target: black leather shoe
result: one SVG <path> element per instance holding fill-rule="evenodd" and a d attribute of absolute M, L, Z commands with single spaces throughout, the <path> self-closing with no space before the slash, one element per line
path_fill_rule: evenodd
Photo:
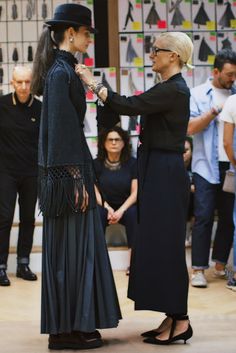
<path fill-rule="evenodd" d="M 0 269 L 0 286 L 10 286 L 10 281 L 6 273 L 6 270 L 4 269 Z"/>
<path fill-rule="evenodd" d="M 31 271 L 28 265 L 24 264 L 21 264 L 17 266 L 17 271 L 16 276 L 25 280 L 32 281 L 33 281 L 37 280 L 37 276 Z"/>

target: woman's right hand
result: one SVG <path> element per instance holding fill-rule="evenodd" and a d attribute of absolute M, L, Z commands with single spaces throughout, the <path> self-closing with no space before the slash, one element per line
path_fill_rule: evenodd
<path fill-rule="evenodd" d="M 76 73 L 86 85 L 89 85 L 94 79 L 92 72 L 83 64 L 77 64 L 75 67 L 75 71 Z"/>
<path fill-rule="evenodd" d="M 80 210 L 81 208 L 82 212 L 85 212 L 88 206 L 89 197 L 87 192 L 85 188 L 85 186 L 83 186 L 83 197 L 82 195 L 83 199 L 82 204 Z M 79 202 L 79 194 L 78 190 L 76 190 L 75 197 L 75 206 L 77 206 Z"/>

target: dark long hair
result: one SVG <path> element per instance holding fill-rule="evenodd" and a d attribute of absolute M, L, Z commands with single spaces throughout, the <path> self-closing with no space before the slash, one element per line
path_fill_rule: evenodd
<path fill-rule="evenodd" d="M 104 161 L 107 157 L 107 152 L 105 148 L 105 142 L 109 133 L 112 132 L 117 132 L 122 139 L 124 143 L 124 146 L 121 152 L 120 159 L 121 163 L 125 162 L 130 158 L 131 154 L 131 148 L 129 136 L 127 132 L 120 127 L 118 126 L 114 126 L 116 127 L 101 130 L 98 136 L 98 153 L 97 158 L 102 161 Z"/>
<path fill-rule="evenodd" d="M 48 70 L 49 70 L 53 63 L 55 58 L 55 49 L 59 48 L 59 44 L 64 40 L 64 34 L 67 28 L 73 27 L 76 32 L 78 31 L 80 26 L 75 27 L 70 25 L 64 25 L 56 26 L 52 28 L 46 25 L 44 25 L 43 31 L 39 39 L 34 61 L 33 66 L 33 70 L 31 86 L 31 90 L 32 94 L 38 95 L 42 95 L 44 87 L 44 85 Z"/>

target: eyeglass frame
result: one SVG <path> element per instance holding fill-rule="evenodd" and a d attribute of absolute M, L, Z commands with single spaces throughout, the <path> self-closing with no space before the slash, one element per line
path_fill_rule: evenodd
<path fill-rule="evenodd" d="M 106 140 L 104 141 L 111 143 L 115 142 L 116 143 L 123 141 L 123 139 L 121 138 L 106 138 Z"/>
<path fill-rule="evenodd" d="M 157 53 L 162 51 L 163 52 L 172 52 L 177 54 L 179 58 L 179 54 L 176 53 L 176 52 L 169 49 L 159 48 L 155 46 L 152 46 L 151 49 L 151 54 L 153 55 L 157 55 Z"/>

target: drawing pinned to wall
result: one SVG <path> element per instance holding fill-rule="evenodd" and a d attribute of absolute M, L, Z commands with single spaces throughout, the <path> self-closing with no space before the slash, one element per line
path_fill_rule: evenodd
<path fill-rule="evenodd" d="M 41 16 L 43 20 L 44 19 L 45 20 L 48 16 L 48 12 L 46 0 L 43 0 L 41 12 Z"/>
<path fill-rule="evenodd" d="M 236 22 L 235 24 L 236 18 L 236 8 L 235 6 L 231 6 L 235 4 L 235 2 L 234 0 L 232 1 L 227 1 L 222 5 L 217 5 L 217 11 L 218 25 L 218 29 L 232 29 L 236 28 Z"/>
<path fill-rule="evenodd" d="M 122 95 L 130 96 L 134 95 L 138 95 L 144 92 L 144 68 L 139 67 L 141 68 L 122 68 L 120 74 L 120 91 Z M 137 133 L 138 128 L 139 124 L 139 117 L 137 116 L 131 116 L 133 117 L 125 116 L 121 116 L 121 120 L 122 128 L 129 131 L 129 132 L 133 132 Z"/>
<path fill-rule="evenodd" d="M 153 25 L 156 26 L 157 26 L 158 21 L 162 20 L 161 19 L 158 13 L 157 14 L 156 5 L 155 1 L 153 1 L 152 5 L 145 21 L 145 23 L 149 25 L 149 29 L 151 29 Z"/>
<path fill-rule="evenodd" d="M 134 33 L 127 34 L 129 35 L 124 34 L 120 35 L 120 66 L 123 67 L 129 66 L 132 67 L 139 67 L 143 66 L 144 44 L 144 38 L 143 33 L 134 34 Z"/>
<path fill-rule="evenodd" d="M 226 31 L 228 32 L 223 31 L 225 32 L 217 32 L 217 40 L 218 46 L 217 44 L 218 50 L 226 49 L 235 50 L 236 42 L 236 32 L 232 32 Z"/>
<path fill-rule="evenodd" d="M 160 0 L 152 0 L 147 4 L 143 3 L 143 23 L 144 31 L 150 32 L 153 31 L 153 32 L 160 31 L 167 29 L 167 8 L 166 1 Z"/>
<path fill-rule="evenodd" d="M 27 60 L 30 62 L 34 61 L 33 60 L 33 49 L 31 45 L 28 46 L 27 56 Z"/>
<path fill-rule="evenodd" d="M 198 30 L 215 30 L 216 28 L 215 7 L 215 2 L 212 2 L 212 0 L 209 0 L 199 1 L 198 0 L 193 2 L 192 7 L 193 26 L 193 30 L 197 31 Z"/>
<path fill-rule="evenodd" d="M 214 51 L 211 48 L 207 43 L 204 37 L 203 37 L 201 41 L 201 43 L 199 49 L 198 57 L 200 61 L 205 62 L 208 60 L 208 56 L 211 55 L 215 55 Z"/>
<path fill-rule="evenodd" d="M 18 17 L 18 8 L 15 0 L 14 0 L 12 6 L 11 16 L 13 20 L 16 20 Z"/>
<path fill-rule="evenodd" d="M 12 55 L 12 61 L 16 63 L 19 61 L 19 56 L 17 47 L 14 47 Z"/>
<path fill-rule="evenodd" d="M 200 27 L 200 25 L 206 25 L 207 21 L 210 21 L 210 19 L 208 15 L 205 10 L 205 6 L 203 1 L 202 0 L 201 5 L 194 19 L 194 24 L 195 22 L 198 26 L 199 29 Z"/>
<path fill-rule="evenodd" d="M 151 49 L 156 38 L 154 34 L 155 33 L 145 33 L 144 36 L 144 65 L 147 66 L 151 65 L 151 61 L 150 57 Z"/>
<path fill-rule="evenodd" d="M 179 30 L 188 31 L 192 29 L 191 12 L 191 2 L 190 2 L 186 0 L 178 0 L 172 1 L 174 0 L 169 0 L 168 3 L 168 30 Z"/>
<path fill-rule="evenodd" d="M 134 59 L 134 58 L 138 57 L 138 55 L 133 45 L 131 37 L 130 39 L 129 37 L 128 44 L 126 52 L 126 62 L 128 63 L 132 63 Z"/>
<path fill-rule="evenodd" d="M 194 65 L 213 65 L 217 48 L 217 39 L 215 30 L 210 32 L 202 32 L 194 33 L 193 36 L 194 48 L 194 52 L 193 61 Z"/>
<path fill-rule="evenodd" d="M 135 32 L 142 31 L 142 5 L 140 0 L 119 0 L 118 4 L 119 24 L 119 32 Z"/>

